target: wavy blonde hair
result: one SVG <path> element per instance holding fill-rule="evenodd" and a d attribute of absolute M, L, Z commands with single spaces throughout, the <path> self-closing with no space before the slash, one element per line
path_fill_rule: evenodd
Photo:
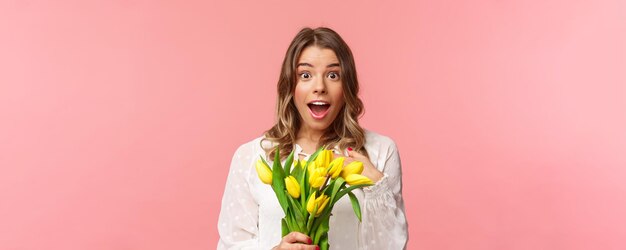
<path fill-rule="evenodd" d="M 284 58 L 277 86 L 276 123 L 273 127 L 265 132 L 261 145 L 267 153 L 268 158 L 272 159 L 275 152 L 275 147 L 264 147 L 263 142 L 268 140 L 279 145 L 281 159 L 285 159 L 292 151 L 301 125 L 301 118 L 293 100 L 295 88 L 297 83 L 296 65 L 303 50 L 310 46 L 316 46 L 333 50 L 338 58 L 341 69 L 342 85 L 345 104 L 333 122 L 326 130 L 318 143 L 317 148 L 325 145 L 329 148 L 339 147 L 342 151 L 348 147 L 352 147 L 356 151 L 368 155 L 364 147 L 365 141 L 365 131 L 358 123 L 358 119 L 363 113 L 364 109 L 363 104 L 358 96 L 359 88 L 354 60 L 351 50 L 342 38 L 334 30 L 324 27 L 313 29 L 304 27 L 295 37 L 288 48 Z"/>

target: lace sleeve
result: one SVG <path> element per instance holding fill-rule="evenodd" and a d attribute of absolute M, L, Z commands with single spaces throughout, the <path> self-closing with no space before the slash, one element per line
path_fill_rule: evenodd
<path fill-rule="evenodd" d="M 364 188 L 365 199 L 364 206 L 363 218 L 361 226 L 362 232 L 360 245 L 365 249 L 405 249 L 408 237 L 406 215 L 402 195 L 402 184 L 401 163 L 398 151 L 396 145 L 392 141 L 387 151 L 386 160 L 382 169 L 385 176 L 373 186 Z"/>

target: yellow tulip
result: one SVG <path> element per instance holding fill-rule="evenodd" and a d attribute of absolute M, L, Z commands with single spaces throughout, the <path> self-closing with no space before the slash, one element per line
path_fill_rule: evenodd
<path fill-rule="evenodd" d="M 344 167 L 341 173 L 341 175 L 345 180 L 347 176 L 351 174 L 361 174 L 363 170 L 363 163 L 359 161 L 354 161 L 352 162 L 351 162 Z"/>
<path fill-rule="evenodd" d="M 333 151 L 331 150 L 322 150 L 317 156 L 316 160 L 315 158 L 316 166 L 322 168 L 327 168 L 329 165 L 333 158 Z"/>
<path fill-rule="evenodd" d="M 351 185 L 369 184 L 373 184 L 373 182 L 368 178 L 362 175 L 358 174 L 349 174 L 345 179 L 348 184 Z"/>
<path fill-rule="evenodd" d="M 266 184 L 271 185 L 272 183 L 272 172 L 268 166 L 260 159 L 256 161 L 256 167 L 257 173 L 262 182 Z"/>
<path fill-rule="evenodd" d="M 337 178 L 340 174 L 342 170 L 344 161 L 346 159 L 343 157 L 338 157 L 331 162 L 329 168 L 328 173 L 333 179 Z"/>
<path fill-rule="evenodd" d="M 316 169 L 311 170 L 309 178 L 309 182 L 310 186 L 314 188 L 318 188 L 322 186 L 324 183 L 326 179 L 326 173 L 325 169 L 320 168 L 316 168 Z"/>
<path fill-rule="evenodd" d="M 298 198 L 300 197 L 300 187 L 295 177 L 290 175 L 291 176 L 289 176 L 285 178 L 285 182 L 286 188 L 288 192 L 292 197 L 297 199 Z"/>
<path fill-rule="evenodd" d="M 314 160 L 313 162 L 312 162 L 306 166 L 306 168 L 308 171 L 309 176 L 312 175 L 313 170 L 317 168 Z"/>
<path fill-rule="evenodd" d="M 314 192 L 309 196 L 306 207 L 307 211 L 311 214 L 315 211 L 313 211 L 315 208 L 315 200 L 316 192 Z"/>
<path fill-rule="evenodd" d="M 314 214 L 312 213 L 315 212 L 315 217 L 319 216 L 327 205 L 329 203 L 330 199 L 327 195 L 321 194 L 321 196 L 317 197 L 316 196 L 316 192 L 314 192 L 309 198 L 307 202 L 307 210 L 310 214 Z M 315 211 L 314 211 L 316 206 L 317 206 L 317 210 Z"/>

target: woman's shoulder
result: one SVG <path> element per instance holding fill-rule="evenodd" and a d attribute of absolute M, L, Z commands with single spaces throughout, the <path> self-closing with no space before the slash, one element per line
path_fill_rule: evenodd
<path fill-rule="evenodd" d="M 366 145 L 375 145 L 383 147 L 396 147 L 395 141 L 391 138 L 390 137 L 370 130 L 364 129 L 364 130 Z"/>
<path fill-rule="evenodd" d="M 239 153 L 250 152 L 257 151 L 257 148 L 260 148 L 262 139 L 264 138 L 263 136 L 259 136 L 259 137 L 254 138 L 243 143 L 237 148 L 236 152 Z"/>

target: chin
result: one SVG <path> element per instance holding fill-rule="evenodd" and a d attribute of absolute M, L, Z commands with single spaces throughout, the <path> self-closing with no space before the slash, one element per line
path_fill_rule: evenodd
<path fill-rule="evenodd" d="M 328 129 L 333 123 L 337 117 L 337 113 L 336 115 L 335 113 L 333 118 L 328 120 L 324 119 L 325 120 L 316 120 L 310 117 L 307 117 L 307 119 L 304 119 L 305 124 L 310 128 L 314 130 L 322 131 Z M 306 115 L 308 116 L 309 115 L 308 110 L 307 111 Z M 302 113 L 300 118 L 302 119 Z"/>
<path fill-rule="evenodd" d="M 323 124 L 317 123 L 313 123 L 312 125 L 311 123 L 309 127 L 315 130 L 325 130 L 331 125 L 329 124 Z"/>

